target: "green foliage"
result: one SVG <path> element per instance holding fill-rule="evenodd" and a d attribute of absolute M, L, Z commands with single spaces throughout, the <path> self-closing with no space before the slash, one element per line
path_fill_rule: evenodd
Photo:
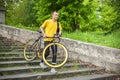
<path fill-rule="evenodd" d="M 25 22 L 22 23 L 26 26 L 32 26 L 33 24 L 37 26 L 36 19 L 35 14 L 36 16 L 36 13 L 34 9 L 32 8 L 34 7 L 36 2 L 33 0 L 28 1 L 30 0 L 24 0 L 25 4 L 26 2 L 25 7 Z"/>
<path fill-rule="evenodd" d="M 115 23 L 116 17 L 117 19 L 116 14 L 118 13 L 114 12 L 114 8 L 108 4 L 110 2 L 101 2 L 101 0 L 73 0 L 75 1 L 71 0 L 51 0 L 53 1 L 47 0 L 42 0 L 38 1 L 38 2 L 34 8 L 37 12 L 37 22 L 41 24 L 42 24 L 42 22 L 46 19 L 50 18 L 51 14 L 50 15 L 51 11 L 58 10 L 59 14 L 59 20 L 62 24 L 63 30 L 69 31 L 69 32 L 77 30 L 81 29 L 79 30 L 83 31 L 94 31 L 98 30 L 106 32 L 106 33 L 112 30 L 112 28 Z"/>
<path fill-rule="evenodd" d="M 0 9 L 4 9 L 5 8 L 4 4 L 5 6 L 4 1 L 5 0 L 0 0 Z"/>
<path fill-rule="evenodd" d="M 45 19 L 50 18 L 51 12 L 52 11 L 57 10 L 59 11 L 59 15 L 60 15 L 59 19 L 61 22 L 63 26 L 64 30 L 69 31 L 74 31 L 81 28 L 81 29 L 85 30 L 83 29 L 87 30 L 91 29 L 91 26 L 88 24 L 93 24 L 93 26 L 95 21 L 97 21 L 92 19 L 95 19 L 96 17 L 95 15 L 91 16 L 94 12 L 94 9 L 95 11 L 97 5 L 93 5 L 98 2 L 95 1 L 97 0 L 88 1 L 90 0 L 86 0 L 82 1 L 84 0 L 77 1 L 79 0 L 72 1 L 74 0 L 61 0 L 63 1 L 57 0 L 51 0 L 53 1 L 47 0 L 39 0 L 41 1 L 37 1 L 39 2 L 35 4 L 37 5 L 33 8 L 37 11 L 37 19 L 38 23 L 42 23 Z M 93 22 L 91 21 L 93 20 Z"/>
<path fill-rule="evenodd" d="M 106 3 L 102 4 L 100 12 L 102 13 L 100 14 L 102 18 L 100 20 L 100 24 L 99 24 L 102 29 L 105 33 L 107 33 L 111 31 L 113 26 L 115 23 L 115 21 L 117 17 L 117 12 L 113 11 L 116 10 L 111 6 Z"/>
<path fill-rule="evenodd" d="M 64 30 L 71 31 L 76 31 L 74 30 L 81 28 L 79 27 L 80 25 L 80 17 L 81 19 L 80 10 L 80 6 L 82 6 L 82 2 L 81 4 L 82 1 L 77 1 L 79 0 L 72 1 L 74 0 L 70 1 L 71 0 L 67 1 L 66 0 L 62 2 L 65 4 L 60 4 L 64 6 L 62 7 L 61 7 L 60 11 L 59 9 L 60 17 L 59 19 L 63 25 Z"/>
<path fill-rule="evenodd" d="M 41 25 L 44 21 L 45 20 L 51 17 L 51 12 L 54 10 L 56 10 L 55 7 L 56 9 L 55 4 L 55 0 L 49 1 L 51 0 L 37 0 L 36 7 L 35 5 L 34 9 L 37 13 L 36 14 L 37 19 L 37 23 Z M 57 1 L 58 0 L 56 0 L 56 1 Z"/>
<path fill-rule="evenodd" d="M 73 0 L 75 1 L 71 0 L 14 0 L 14 3 L 13 0 L 1 0 L 1 4 L 2 6 L 5 1 L 9 4 L 6 7 L 7 12 L 6 17 L 6 22 L 7 24 L 16 25 L 19 23 L 23 24 L 21 25 L 29 26 L 34 25 L 39 27 L 44 21 L 45 20 L 51 18 L 51 12 L 55 10 L 57 10 L 59 13 L 59 21 L 61 22 L 63 29 L 64 30 L 70 32 L 77 31 L 75 30 L 88 31 L 101 31 L 105 33 L 107 33 L 111 32 L 116 29 L 120 28 L 120 13 L 119 9 L 120 1 L 118 0 Z"/>
<path fill-rule="evenodd" d="M 6 14 L 7 12 L 6 17 L 6 24 L 12 25 L 16 26 L 15 25 L 21 24 L 25 26 L 33 26 L 33 25 L 37 26 L 36 19 L 35 14 L 36 16 L 36 12 L 33 10 L 34 4 L 35 6 L 35 1 L 34 0 L 28 1 L 30 0 L 21 0 L 23 1 L 13 3 L 7 6 L 6 9 L 7 9 Z"/>
<path fill-rule="evenodd" d="M 116 30 L 120 29 L 120 6 L 119 8 L 120 4 L 120 0 L 112 1 L 114 0 L 112 0 L 110 4 L 114 7 L 115 11 L 117 14 L 116 16 L 118 17 L 116 18 L 114 26 L 112 27 L 112 31 L 115 30 Z"/>
<path fill-rule="evenodd" d="M 0 0 L 0 9 L 6 9 L 6 7 L 10 5 L 19 1 L 20 0 Z"/>
<path fill-rule="evenodd" d="M 82 18 L 81 21 L 81 30 L 84 31 L 95 31 L 98 26 L 99 20 L 98 15 L 99 17 L 97 9 L 99 8 L 99 0 L 94 0 L 88 1 L 90 0 L 84 0 L 83 3 L 83 7 L 81 13 Z"/>
<path fill-rule="evenodd" d="M 18 2 L 19 3 L 14 3 L 9 5 L 8 7 L 7 5 L 7 9 L 6 14 L 7 12 L 6 17 L 6 24 L 15 25 L 17 25 L 19 23 L 23 24 L 21 23 L 25 22 L 25 18 L 24 20 L 25 14 L 25 3 L 21 2 L 20 3 Z M 20 6 L 20 7 L 19 8 L 19 6 Z"/>

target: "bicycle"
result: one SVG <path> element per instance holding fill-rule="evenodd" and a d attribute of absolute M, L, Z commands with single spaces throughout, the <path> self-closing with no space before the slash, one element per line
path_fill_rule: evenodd
<path fill-rule="evenodd" d="M 50 67 L 55 68 L 61 67 L 62 66 L 67 62 L 68 56 L 68 52 L 66 48 L 63 44 L 60 43 L 60 37 L 57 36 L 49 37 L 46 38 L 53 38 L 53 42 L 49 44 L 43 48 L 42 47 L 42 40 L 44 37 L 40 35 L 37 39 L 31 39 L 28 41 L 27 42 L 25 46 L 24 47 L 24 56 L 25 60 L 30 61 L 34 60 L 36 57 L 40 57 L 38 58 L 43 59 L 44 63 Z M 55 46 L 53 47 L 57 46 L 57 51 L 56 55 L 57 53 L 57 58 L 58 58 L 61 60 L 57 60 L 57 64 L 52 64 L 52 60 L 49 59 L 52 57 L 50 54 L 52 54 L 52 51 L 49 47 L 52 47 L 50 46 Z M 46 50 L 49 48 L 50 50 L 49 49 L 50 53 L 49 56 L 46 58 L 45 59 Z M 41 33 L 40 31 L 39 33 Z"/>

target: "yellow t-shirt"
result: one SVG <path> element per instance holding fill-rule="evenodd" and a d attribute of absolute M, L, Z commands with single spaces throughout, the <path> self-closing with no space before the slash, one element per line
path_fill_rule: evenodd
<path fill-rule="evenodd" d="M 57 26 L 57 21 L 53 21 L 51 18 L 51 20 L 47 20 L 43 23 L 41 27 L 43 27 L 43 28 L 45 32 L 46 36 L 51 37 L 55 36 L 53 35 L 56 34 Z M 50 38 L 45 38 L 44 41 L 52 41 L 54 39 Z M 61 24 L 59 22 L 59 29 L 62 30 Z"/>

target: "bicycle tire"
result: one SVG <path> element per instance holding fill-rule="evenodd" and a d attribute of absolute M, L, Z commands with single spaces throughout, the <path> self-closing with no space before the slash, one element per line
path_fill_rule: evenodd
<path fill-rule="evenodd" d="M 26 45 L 24 47 L 24 56 L 25 60 L 30 61 L 34 60 L 38 51 L 37 52 L 38 48 L 38 43 L 34 41 L 36 40 L 33 39 L 29 39 L 31 40 L 27 41 Z"/>
<path fill-rule="evenodd" d="M 68 57 L 68 52 L 66 48 L 66 47 L 59 43 L 51 43 L 49 44 L 44 48 L 42 56 L 43 60 L 45 63 L 45 64 L 49 66 L 49 67 L 56 68 L 63 66 L 67 61 Z M 50 47 L 54 45 L 57 45 L 57 49 L 58 48 L 61 50 L 57 50 L 57 52 L 58 56 L 60 55 L 58 54 L 62 55 L 60 57 L 62 57 L 61 60 L 64 60 L 59 63 L 55 64 L 55 65 L 48 61 L 46 57 L 45 59 L 46 50 Z M 59 54 L 58 52 L 60 52 Z"/>

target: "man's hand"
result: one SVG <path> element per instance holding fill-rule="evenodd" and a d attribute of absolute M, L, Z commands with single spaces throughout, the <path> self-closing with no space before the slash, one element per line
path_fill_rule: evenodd
<path fill-rule="evenodd" d="M 61 34 L 58 34 L 58 37 L 61 37 Z"/>
<path fill-rule="evenodd" d="M 43 34 L 43 37 L 46 38 L 47 37 L 46 34 Z"/>

